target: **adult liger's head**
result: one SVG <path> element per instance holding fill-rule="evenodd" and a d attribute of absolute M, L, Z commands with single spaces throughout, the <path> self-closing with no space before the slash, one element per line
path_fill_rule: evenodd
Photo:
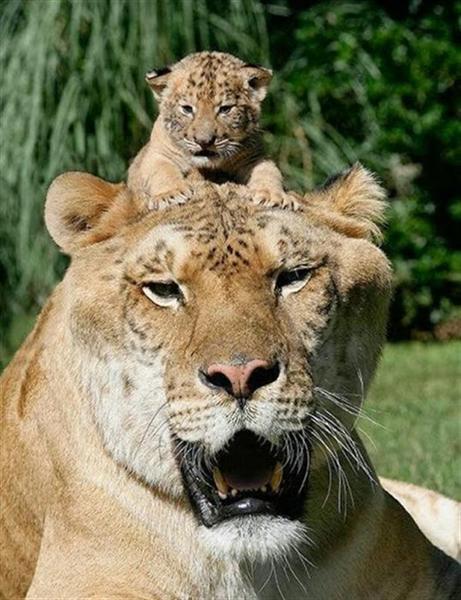
<path fill-rule="evenodd" d="M 172 496 L 187 498 L 198 524 L 214 544 L 243 544 L 249 557 L 280 552 L 303 534 L 300 519 L 311 472 L 325 461 L 321 446 L 326 436 L 346 439 L 354 427 L 357 411 L 374 370 L 384 337 L 391 276 L 387 259 L 374 243 L 383 211 L 382 190 L 366 170 L 357 165 L 320 190 L 306 195 L 298 212 L 254 206 L 244 185 L 197 183 L 190 203 L 161 211 L 142 213 L 134 195 L 123 185 L 110 184 L 85 173 L 69 173 L 58 177 L 49 189 L 45 219 L 53 239 L 73 259 L 61 286 L 65 346 L 55 359 L 73 361 L 73 373 L 85 403 L 92 412 L 102 440 L 111 457 L 150 486 Z M 267 536 L 268 527 L 284 535 Z"/>

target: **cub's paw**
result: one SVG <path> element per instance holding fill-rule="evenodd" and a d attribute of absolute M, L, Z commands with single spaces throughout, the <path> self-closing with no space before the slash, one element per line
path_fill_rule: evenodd
<path fill-rule="evenodd" d="M 254 203 L 271 208 L 279 208 L 293 210 L 300 210 L 302 206 L 297 195 L 293 193 L 288 193 L 282 190 L 258 189 L 252 191 L 252 198 Z"/>
<path fill-rule="evenodd" d="M 148 210 L 160 210 L 175 205 L 186 203 L 192 196 L 192 189 L 186 185 L 178 185 L 159 194 L 149 196 L 146 200 Z"/>

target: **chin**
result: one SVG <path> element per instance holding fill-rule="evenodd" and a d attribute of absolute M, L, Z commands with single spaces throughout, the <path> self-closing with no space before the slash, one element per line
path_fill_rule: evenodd
<path fill-rule="evenodd" d="M 309 542 L 306 526 L 297 520 L 290 520 L 284 517 L 268 515 L 247 515 L 226 520 L 212 527 L 199 526 L 199 538 L 206 551 L 216 559 L 229 559 L 239 561 L 266 562 L 285 558 L 290 552 L 295 551 Z"/>
<path fill-rule="evenodd" d="M 191 161 L 194 166 L 198 168 L 213 168 L 219 165 L 219 159 L 206 156 L 192 156 Z"/>
<path fill-rule="evenodd" d="M 192 156 L 191 159 L 191 163 L 196 167 L 201 168 L 209 166 L 213 161 L 211 158 L 204 156 Z"/>

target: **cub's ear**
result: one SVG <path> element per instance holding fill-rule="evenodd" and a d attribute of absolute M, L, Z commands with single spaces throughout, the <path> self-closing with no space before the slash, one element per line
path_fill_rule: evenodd
<path fill-rule="evenodd" d="M 376 176 L 363 167 L 360 163 L 356 163 L 348 170 L 327 181 L 322 188 L 306 195 L 305 200 L 310 205 L 321 211 L 323 220 L 332 228 L 351 237 L 361 237 L 377 242 L 382 241 L 382 234 L 381 227 L 385 221 L 385 211 L 387 207 L 386 192 L 378 182 Z"/>
<path fill-rule="evenodd" d="M 246 83 L 251 92 L 252 95 L 257 101 L 262 102 L 267 94 L 267 89 L 273 76 L 272 70 L 253 64 L 245 64 L 242 68 Z"/>
<path fill-rule="evenodd" d="M 48 189 L 45 207 L 45 222 L 50 235 L 61 249 L 68 254 L 79 248 L 111 236 L 132 216 L 136 209 L 133 199 L 123 183 L 117 184 L 110 183 L 90 174 L 81 172 L 68 172 L 57 177 Z"/>
<path fill-rule="evenodd" d="M 154 69 L 145 74 L 145 79 L 152 90 L 155 97 L 159 102 L 168 83 L 169 78 L 171 74 L 171 69 L 168 67 L 162 67 L 164 68 Z"/>

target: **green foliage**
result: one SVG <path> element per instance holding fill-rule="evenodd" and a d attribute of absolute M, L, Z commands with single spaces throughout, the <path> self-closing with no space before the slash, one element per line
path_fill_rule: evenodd
<path fill-rule="evenodd" d="M 5 361 L 21 337 L 26 323 L 42 304 L 65 265 L 43 228 L 42 211 L 46 188 L 55 175 L 66 170 L 86 170 L 112 180 L 124 179 L 129 161 L 148 137 L 155 109 L 143 77 L 145 71 L 173 61 L 192 51 L 211 48 L 232 52 L 248 60 L 274 66 L 277 74 L 264 110 L 268 146 L 290 184 L 301 189 L 312 186 L 358 159 L 379 173 L 390 192 L 392 203 L 386 248 L 396 267 L 397 292 L 393 311 L 394 335 L 407 335 L 414 329 L 428 330 L 452 312 L 460 282 L 461 256 L 454 251 L 461 218 L 459 161 L 461 130 L 457 113 L 460 97 L 455 91 L 456 76 L 461 72 L 461 56 L 454 38 L 461 4 L 431 2 L 424 13 L 392 18 L 372 2 L 311 3 L 308 8 L 290 13 L 289 3 L 251 0 L 4 0 L 0 20 L 0 71 L 2 75 L 0 125 L 2 148 L 0 155 L 0 362 Z"/>
<path fill-rule="evenodd" d="M 388 345 L 385 349 L 376 380 L 372 386 L 364 411 L 378 424 L 363 419 L 359 427 L 366 432 L 362 436 L 367 445 L 374 464 L 381 475 L 414 483 L 432 488 L 457 499 L 461 499 L 461 455 L 459 393 L 461 382 L 461 342 L 423 344 L 414 342 Z"/>

